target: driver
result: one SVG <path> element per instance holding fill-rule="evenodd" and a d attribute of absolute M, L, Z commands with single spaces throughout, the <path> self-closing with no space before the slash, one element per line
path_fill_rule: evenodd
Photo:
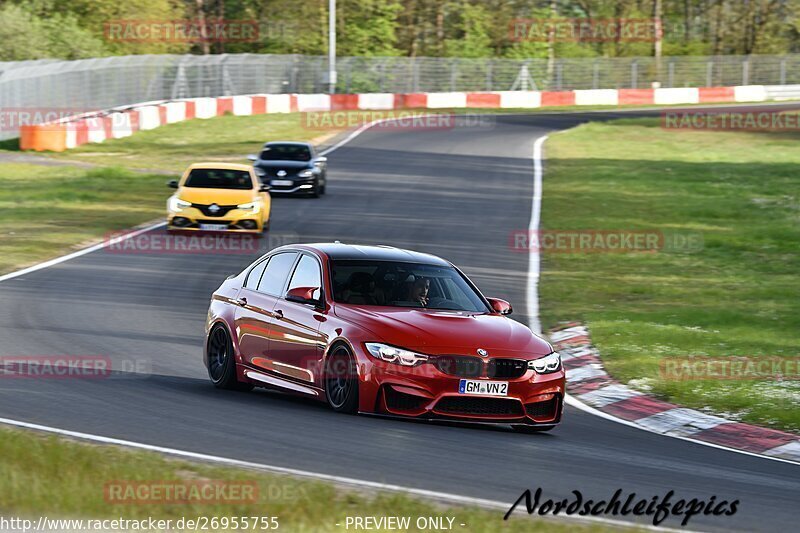
<path fill-rule="evenodd" d="M 408 286 L 408 293 L 405 300 L 420 304 L 420 305 L 424 307 L 428 305 L 429 301 L 428 295 L 430 287 L 430 280 L 419 276 L 415 281 Z"/>

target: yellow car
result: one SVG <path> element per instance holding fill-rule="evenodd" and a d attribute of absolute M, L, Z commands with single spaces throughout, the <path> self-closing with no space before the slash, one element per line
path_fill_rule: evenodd
<path fill-rule="evenodd" d="M 211 231 L 220 231 L 246 233 L 260 233 L 269 229 L 270 222 L 271 200 L 268 186 L 262 185 L 251 166 L 238 164 L 216 163 L 197 163 L 188 167 L 180 180 L 169 181 L 168 185 L 178 190 L 167 202 L 167 218 L 168 230 Z"/>

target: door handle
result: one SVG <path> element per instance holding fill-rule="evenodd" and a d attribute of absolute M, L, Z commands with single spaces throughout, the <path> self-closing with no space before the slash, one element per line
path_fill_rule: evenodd
<path fill-rule="evenodd" d="M 273 311 L 275 318 L 279 319 L 283 319 L 284 317 L 282 310 L 278 309 Z"/>
<path fill-rule="evenodd" d="M 245 298 L 239 298 L 235 300 L 235 302 L 236 304 L 243 307 L 247 305 L 247 299 Z"/>

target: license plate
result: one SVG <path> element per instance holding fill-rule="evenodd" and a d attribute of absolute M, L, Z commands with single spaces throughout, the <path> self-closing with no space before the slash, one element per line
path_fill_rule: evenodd
<path fill-rule="evenodd" d="M 228 229 L 228 225 L 226 224 L 200 224 L 200 228 L 201 230 L 212 231 L 223 231 Z"/>
<path fill-rule="evenodd" d="M 507 396 L 508 392 L 508 382 L 471 380 L 461 379 L 459 385 L 459 394 L 466 394 L 492 396 Z"/>
<path fill-rule="evenodd" d="M 293 185 L 293 181 L 289 180 L 271 180 L 270 184 L 272 185 L 279 186 L 289 186 Z"/>

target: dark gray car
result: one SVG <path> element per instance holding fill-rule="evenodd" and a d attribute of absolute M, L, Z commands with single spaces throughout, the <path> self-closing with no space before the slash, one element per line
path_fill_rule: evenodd
<path fill-rule="evenodd" d="M 286 194 L 309 195 L 313 197 L 318 197 L 325 193 L 326 183 L 327 158 L 319 155 L 310 143 L 276 141 L 266 143 L 259 154 L 252 154 L 247 157 L 252 161 L 256 173 L 263 184 L 270 186 L 270 194 L 277 195 Z"/>

